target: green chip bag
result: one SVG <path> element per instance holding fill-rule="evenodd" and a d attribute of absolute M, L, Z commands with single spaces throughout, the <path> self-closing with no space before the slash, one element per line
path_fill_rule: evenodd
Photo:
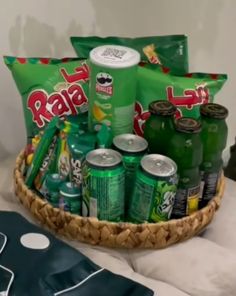
<path fill-rule="evenodd" d="M 183 35 L 171 35 L 167 36 L 156 36 L 133 38 L 111 37 L 104 37 L 106 38 L 98 37 L 71 37 L 71 42 L 78 56 L 82 58 L 89 58 L 89 52 L 94 48 L 98 46 L 105 45 L 119 45 L 126 46 L 132 48 L 136 50 L 140 53 L 142 62 L 148 62 L 154 64 L 160 64 L 164 69 L 166 68 L 170 69 L 170 72 L 174 74 L 184 74 L 188 72 L 188 53 L 187 36 Z"/>
<path fill-rule="evenodd" d="M 144 64 L 138 68 L 138 77 L 137 96 L 135 106 L 134 129 L 135 133 L 142 136 L 145 123 L 149 116 L 148 106 L 151 102 L 159 99 L 162 100 L 168 100 L 177 107 L 176 119 L 177 118 L 184 116 L 195 118 L 199 118 L 200 115 L 199 110 L 200 105 L 213 101 L 216 94 L 222 87 L 227 79 L 227 75 L 225 74 L 190 73 L 183 76 L 175 76 L 168 73 L 158 66 L 149 64 Z"/>
<path fill-rule="evenodd" d="M 28 138 L 32 138 L 41 130 L 45 127 L 50 120 L 56 116 L 64 117 L 68 115 L 84 114 L 88 109 L 88 90 L 89 72 L 87 64 L 84 59 L 74 58 L 57 59 L 43 58 L 20 58 L 5 56 L 4 60 L 6 64 L 11 71 L 19 91 L 22 97 L 23 108 Z"/>

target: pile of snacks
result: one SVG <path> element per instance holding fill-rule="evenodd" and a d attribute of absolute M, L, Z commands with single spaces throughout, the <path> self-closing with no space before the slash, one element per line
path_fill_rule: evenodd
<path fill-rule="evenodd" d="M 213 103 L 214 96 L 220 89 L 228 77 L 223 74 L 187 73 L 188 63 L 186 37 L 181 35 L 130 39 L 126 38 L 72 37 L 72 43 L 80 57 L 71 59 L 23 58 L 5 57 L 5 62 L 11 70 L 22 98 L 27 131 L 25 182 L 28 187 L 35 190 L 52 205 L 74 214 L 96 217 L 101 220 L 116 221 L 128 221 L 136 223 L 165 221 L 174 218 L 181 218 L 192 213 L 205 206 L 215 195 L 222 169 L 222 152 L 226 144 L 227 134 L 227 126 L 225 122 L 228 112 L 223 106 Z"/>

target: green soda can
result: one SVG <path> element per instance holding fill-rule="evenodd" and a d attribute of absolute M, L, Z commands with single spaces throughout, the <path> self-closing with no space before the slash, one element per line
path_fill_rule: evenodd
<path fill-rule="evenodd" d="M 65 210 L 63 211 L 68 211 L 72 213 L 72 214 L 76 214 L 81 215 L 81 192 L 80 188 L 73 183 L 71 182 L 63 182 L 60 187 L 60 195 L 59 208 Z"/>
<path fill-rule="evenodd" d="M 83 172 L 83 216 L 89 216 L 96 217 L 101 220 L 116 221 L 122 221 L 124 217 L 124 205 L 125 171 L 122 162 L 122 157 L 120 153 L 111 149 L 105 149 L 101 148 L 89 152 L 86 157 L 86 165 Z"/>
<path fill-rule="evenodd" d="M 103 123 L 110 127 L 113 136 L 125 133 L 131 133 L 133 129 L 134 108 L 136 96 L 137 66 L 140 60 L 140 54 L 135 50 L 127 47 L 112 45 L 107 45 L 94 48 L 90 53 L 90 70 L 89 111 L 89 131 L 99 130 Z"/>
<path fill-rule="evenodd" d="M 125 169 L 125 208 L 127 211 L 131 197 L 134 186 L 135 178 L 138 167 L 142 158 L 146 152 L 148 145 L 147 141 L 143 138 L 137 135 L 131 134 L 123 134 L 116 136 L 113 140 L 113 144 L 116 150 L 118 150 L 122 155 L 123 162 Z"/>
<path fill-rule="evenodd" d="M 51 173 L 53 174 L 49 174 L 46 176 L 45 185 L 45 192 L 46 190 L 45 196 L 49 203 L 54 207 L 59 207 L 59 201 L 60 197 L 59 193 L 59 189 L 61 185 L 64 180 L 60 175 L 56 173 Z"/>
<path fill-rule="evenodd" d="M 166 221 L 170 218 L 174 203 L 177 186 L 177 167 L 174 161 L 165 156 L 157 154 L 150 154 L 143 157 L 139 168 L 137 172 L 136 180 L 128 213 L 128 217 L 129 221 L 136 223 Z"/>

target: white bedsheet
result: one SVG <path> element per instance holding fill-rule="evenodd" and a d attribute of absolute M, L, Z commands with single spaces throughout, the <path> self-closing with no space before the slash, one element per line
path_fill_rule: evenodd
<path fill-rule="evenodd" d="M 88 245 L 77 242 L 66 241 L 71 245 L 89 257 L 96 263 L 116 273 L 133 279 L 149 287 L 155 291 L 155 295 L 162 296 L 236 296 L 236 183 L 228 179 L 227 180 L 225 195 L 222 206 L 211 225 L 208 228 L 201 236 L 163 250 L 124 250 L 110 249 Z M 0 161 L 0 210 L 17 211 L 33 223 L 37 223 L 23 207 L 18 201 L 12 190 L 12 175 L 14 164 L 14 157 Z"/>

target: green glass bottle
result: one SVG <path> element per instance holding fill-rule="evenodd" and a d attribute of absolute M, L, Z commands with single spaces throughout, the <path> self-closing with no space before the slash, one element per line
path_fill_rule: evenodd
<path fill-rule="evenodd" d="M 206 206 L 209 201 L 214 197 L 217 191 L 217 187 L 218 181 L 222 171 L 223 166 L 222 153 L 226 146 L 228 130 L 227 125 L 225 120 L 228 115 L 228 110 L 224 106 L 217 104 L 213 103 L 209 103 L 201 106 L 200 108 L 202 127 L 201 135 L 203 146 L 203 160 L 200 167 L 201 171 L 202 185 L 202 191 L 200 203 L 200 207 Z"/>
<path fill-rule="evenodd" d="M 167 155 L 175 161 L 177 165 L 178 169 L 179 182 L 174 205 L 172 213 L 172 218 L 181 218 L 194 212 L 198 210 L 198 206 L 200 193 L 200 184 L 201 180 L 200 173 L 200 165 L 202 161 L 202 146 L 200 134 L 201 128 L 201 124 L 197 120 L 190 118 L 184 117 L 177 120 L 175 127 L 176 132 L 172 137 L 168 146 Z"/>
<path fill-rule="evenodd" d="M 172 134 L 174 133 L 174 115 L 176 111 L 176 107 L 168 101 L 164 100 L 160 100 L 149 103 L 149 108 L 150 116 L 145 124 L 144 133 L 144 138 L 147 140 L 149 148 L 149 153 L 153 153 L 166 155 L 166 149 Z"/>

